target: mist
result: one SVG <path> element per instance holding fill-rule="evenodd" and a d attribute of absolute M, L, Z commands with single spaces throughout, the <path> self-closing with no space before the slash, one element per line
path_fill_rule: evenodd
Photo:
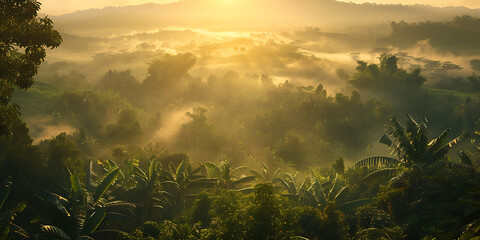
<path fill-rule="evenodd" d="M 0 20 L 8 17 L 11 21 L 0 22 L 0 43 L 7 47 L 0 49 L 0 175 L 7 179 L 0 192 L 0 214 L 5 198 L 10 218 L 28 227 L 22 231 L 5 232 L 13 240 L 18 232 L 28 237 L 90 238 L 111 234 L 113 239 L 472 239 L 480 234 L 478 222 L 480 103 L 480 11 L 467 5 L 447 6 L 358 3 L 329 0 L 183 0 L 158 4 L 141 2 L 89 3 L 56 8 L 45 5 L 55 16 L 36 15 L 40 6 L 33 1 L 0 10 Z M 33 204 L 23 207 L 24 198 Z"/>
<path fill-rule="evenodd" d="M 327 142 L 325 149 L 311 151 L 308 146 L 303 149 L 307 163 L 328 164 L 337 154 L 352 160 L 374 153 L 385 155 L 386 151 L 372 150 L 364 153 L 362 149 L 382 149 L 376 142 L 381 130 L 381 120 L 388 119 L 388 115 L 398 112 L 396 100 L 386 99 L 368 89 L 357 89 L 360 93 L 362 104 L 371 104 L 372 99 L 387 100 L 386 104 L 392 104 L 390 111 L 371 117 L 379 123 L 379 127 L 368 130 L 369 135 L 357 139 L 356 150 L 347 150 L 349 142 L 334 142 L 336 146 L 321 137 L 298 132 L 304 122 L 291 119 L 279 127 L 283 130 L 276 134 L 266 133 L 266 138 L 249 146 L 245 143 L 234 147 L 239 149 L 216 149 L 208 154 L 185 143 L 181 136 L 188 126 L 199 119 L 186 114 L 197 108 L 205 109 L 203 128 L 209 129 L 207 138 L 214 142 L 229 143 L 233 146 L 218 146 L 218 148 L 231 148 L 241 142 L 252 142 L 248 138 L 258 139 L 258 132 L 266 129 L 252 130 L 260 119 L 265 118 L 265 113 L 254 113 L 249 105 L 269 102 L 275 106 L 283 103 L 275 98 L 284 98 L 291 94 L 301 102 L 291 103 L 296 114 L 308 98 L 313 98 L 319 87 L 324 92 L 326 101 L 337 102 L 339 96 L 349 97 L 354 89 L 349 82 L 359 60 L 376 65 L 383 54 L 389 54 L 398 58 L 398 67 L 407 70 L 420 69 L 426 78 L 424 85 L 436 88 L 448 85 L 450 79 L 467 79 L 475 71 L 470 68 L 470 61 L 480 57 L 469 51 L 465 54 L 432 45 L 432 38 L 420 39 L 415 43 L 408 46 L 387 42 L 396 37 L 395 28 L 393 24 L 385 24 L 385 29 L 374 32 L 378 25 L 371 25 L 369 33 L 358 32 L 358 27 L 337 26 L 338 32 L 308 26 L 269 31 L 218 31 L 190 28 L 168 28 L 145 31 L 137 30 L 127 34 L 106 37 L 101 35 L 86 37 L 68 33 L 63 35 L 64 41 L 61 47 L 50 52 L 46 62 L 41 66 L 36 82 L 57 86 L 61 92 L 58 101 L 65 101 L 65 94 L 76 94 L 81 97 L 80 91 L 108 91 L 112 99 L 125 99 L 115 114 L 110 112 L 107 118 L 98 126 L 86 132 L 100 138 L 105 137 L 108 125 L 118 124 L 119 117 L 123 111 L 140 113 L 128 120 L 137 122 L 143 131 L 138 137 L 142 145 L 149 143 L 158 143 L 174 151 L 181 151 L 207 159 L 232 159 L 249 157 L 275 163 L 265 155 L 292 134 L 303 140 Z M 51 138 L 53 133 L 68 132 L 85 128 L 86 120 L 79 120 L 74 117 L 51 117 L 52 112 L 65 111 L 75 115 L 77 110 L 66 105 L 62 110 L 56 106 L 43 113 L 23 106 L 23 118 L 32 129 L 38 129 L 31 132 L 36 142 Z M 160 68 L 180 68 L 166 76 L 153 76 L 155 60 Z M 191 63 L 176 57 L 187 54 L 192 58 Z M 342 117 L 351 118 L 353 113 L 346 111 Z M 54 119 L 47 124 L 36 119 Z M 330 134 L 320 128 L 316 134 Z M 130 141 L 114 141 L 109 144 L 116 142 L 124 144 Z M 147 82 L 159 82 L 151 86 Z M 323 120 L 317 120 L 316 127 Z M 296 159 L 282 159 L 288 162 Z"/>

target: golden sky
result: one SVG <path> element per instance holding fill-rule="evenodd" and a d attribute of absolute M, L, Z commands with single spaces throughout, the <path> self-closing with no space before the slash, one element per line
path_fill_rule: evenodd
<path fill-rule="evenodd" d="M 179 1 L 177 0 L 80 0 L 39 0 L 42 4 L 42 12 L 51 15 L 58 15 L 91 8 L 101 8 L 109 6 L 115 6 L 132 5 L 152 2 L 159 3 L 165 3 Z M 464 6 L 472 8 L 480 8 L 480 0 L 342 0 L 348 2 L 362 3 L 365 2 L 372 2 L 380 4 L 384 3 L 389 4 L 427 4 L 435 6 Z M 240 0 L 227 0 L 230 1 L 242 1 Z"/>
<path fill-rule="evenodd" d="M 36 0 L 42 3 L 42 7 L 41 12 L 51 15 L 59 15 L 76 11 L 88 9 L 93 8 L 102 8 L 110 6 L 116 6 L 133 5 L 153 2 L 156 3 L 162 3 L 175 2 L 179 0 Z"/>

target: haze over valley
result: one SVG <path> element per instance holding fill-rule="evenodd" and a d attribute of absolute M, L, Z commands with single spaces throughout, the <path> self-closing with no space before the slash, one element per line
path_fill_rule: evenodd
<path fill-rule="evenodd" d="M 0 8 L 0 239 L 31 239 L 212 240 L 217 239 L 266 240 L 420 239 L 424 240 L 445 239 L 474 240 L 480 236 L 480 144 L 480 6 L 476 0 L 451 1 L 409 0 L 342 1 L 328 0 L 176 0 L 69 1 L 1 0 Z"/>

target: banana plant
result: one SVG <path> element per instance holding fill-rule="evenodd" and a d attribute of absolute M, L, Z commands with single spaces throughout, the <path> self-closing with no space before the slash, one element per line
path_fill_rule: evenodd
<path fill-rule="evenodd" d="M 109 188 L 115 181 L 119 174 L 118 166 L 110 169 L 103 177 L 98 185 L 93 188 L 93 192 L 89 192 L 83 187 L 77 173 L 70 174 L 70 185 L 68 189 L 68 197 L 64 197 L 58 194 L 53 193 L 43 189 L 37 190 L 37 196 L 41 199 L 47 201 L 63 215 L 64 221 L 60 224 L 67 225 L 63 228 L 53 225 L 42 225 L 41 229 L 43 233 L 37 238 L 77 239 L 96 239 L 102 237 L 108 236 L 112 238 L 117 238 L 124 234 L 116 230 L 98 230 L 99 226 L 102 224 L 109 214 L 113 214 L 122 215 L 114 211 L 120 207 L 131 206 L 133 205 L 119 201 L 109 202 L 104 198 Z"/>
<path fill-rule="evenodd" d="M 477 200 L 480 199 L 480 191 L 476 188 L 467 189 L 463 194 L 467 198 L 460 201 L 465 202 L 469 202 L 470 206 L 475 208 L 476 210 L 471 213 L 463 218 L 463 219 L 459 221 L 458 225 L 462 230 L 460 235 L 458 239 L 461 240 L 480 239 L 480 201 Z M 465 200 L 469 198 L 471 200 Z"/>
<path fill-rule="evenodd" d="M 282 172 L 280 168 L 278 168 L 273 172 L 271 172 L 268 166 L 264 163 L 262 163 L 262 171 L 258 172 L 254 170 L 250 170 L 251 174 L 261 181 L 266 182 L 278 183 L 281 179 L 282 175 Z"/>
<path fill-rule="evenodd" d="M 134 173 L 136 184 L 132 187 L 127 190 L 128 196 L 132 201 L 136 201 L 140 199 L 140 202 L 138 202 L 143 208 L 143 215 L 146 220 L 151 220 L 155 217 L 157 210 L 163 208 L 164 203 L 170 205 L 170 201 L 171 195 L 167 192 L 162 190 L 160 179 L 162 172 L 160 165 L 158 161 L 155 157 L 152 157 L 146 167 L 145 171 L 141 169 L 137 164 L 132 166 Z"/>
<path fill-rule="evenodd" d="M 294 176 L 290 175 L 285 175 L 286 177 L 280 181 L 288 193 L 283 195 L 291 199 L 300 201 L 313 207 L 324 207 L 329 202 L 335 202 L 339 210 L 346 212 L 350 212 L 361 206 L 371 203 L 373 199 L 358 199 L 347 202 L 345 200 L 345 196 L 350 187 L 338 174 L 335 174 L 333 180 L 321 180 L 323 179 L 317 172 L 313 171 L 302 181 L 302 184 L 298 187 L 296 186 Z"/>
<path fill-rule="evenodd" d="M 447 160 L 447 154 L 457 145 L 469 138 L 468 134 L 461 135 L 452 140 L 447 142 L 450 131 L 450 129 L 446 129 L 442 134 L 433 140 L 429 140 L 427 133 L 427 121 L 425 118 L 421 123 L 417 123 L 410 115 L 407 115 L 406 126 L 401 125 L 394 116 L 391 120 L 392 124 L 385 127 L 387 133 L 382 136 L 379 142 L 386 145 L 392 150 L 391 154 L 397 158 L 377 156 L 379 157 L 372 157 L 361 160 L 355 164 L 355 167 L 374 167 L 379 168 L 363 178 L 365 182 L 382 177 L 390 177 L 394 181 L 399 181 L 402 177 L 402 173 L 410 169 L 417 169 L 421 170 L 430 166 L 441 166 L 450 168 L 457 167 L 467 168 L 473 171 L 473 168 L 468 163 L 465 156 L 461 156 L 462 162 L 451 162 Z"/>
<path fill-rule="evenodd" d="M 298 194 L 300 189 L 305 189 L 307 184 L 310 180 L 310 178 L 309 177 L 305 178 L 301 185 L 299 186 L 297 186 L 297 178 L 298 172 L 294 172 L 296 173 L 290 174 L 287 173 L 283 174 L 283 178 L 280 179 L 280 183 L 284 190 L 287 191 L 288 194 L 292 194 L 294 195 Z"/>
<path fill-rule="evenodd" d="M 19 213 L 23 212 L 26 207 L 27 207 L 27 203 L 25 202 L 18 203 L 16 207 L 9 209 L 4 210 L 3 206 L 10 193 L 13 184 L 10 178 L 9 178 L 3 182 L 0 191 L 0 239 L 8 239 L 8 237 L 12 237 L 15 239 L 26 239 L 30 238 L 29 234 L 22 228 L 14 223 L 15 218 Z"/>
<path fill-rule="evenodd" d="M 135 176 L 136 170 L 139 166 L 139 161 L 138 157 L 135 155 L 125 160 L 125 166 L 123 170 L 117 164 L 117 163 L 109 159 L 103 160 L 98 160 L 98 165 L 102 167 L 104 172 L 106 172 L 110 169 L 116 167 L 120 168 L 119 169 L 119 176 L 117 180 L 120 184 L 117 185 L 120 187 L 127 188 L 131 187 L 135 185 Z"/>
<path fill-rule="evenodd" d="M 219 165 L 211 162 L 204 163 L 206 170 L 208 178 L 217 179 L 218 181 L 218 186 L 221 188 L 234 190 L 249 182 L 253 181 L 257 178 L 254 176 L 247 176 L 243 175 L 239 177 L 232 176 L 234 173 L 246 168 L 245 166 L 242 166 L 232 169 L 228 161 L 222 161 Z"/>
<path fill-rule="evenodd" d="M 175 205 L 179 211 L 184 209 L 185 205 L 185 200 L 190 197 L 192 197 L 202 189 L 211 188 L 217 185 L 217 179 L 209 178 L 202 173 L 202 171 L 205 171 L 205 167 L 202 165 L 194 169 L 188 160 L 184 160 L 176 167 L 171 163 L 168 171 L 164 169 L 162 175 L 161 179 L 162 185 L 164 185 L 175 199 Z"/>

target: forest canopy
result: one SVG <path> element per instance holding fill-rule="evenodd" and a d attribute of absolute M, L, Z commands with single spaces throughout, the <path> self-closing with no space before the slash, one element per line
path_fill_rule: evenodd
<path fill-rule="evenodd" d="M 480 63 L 475 38 L 479 20 L 474 15 L 441 22 L 437 15 L 451 8 L 343 3 L 335 1 L 305 1 L 312 10 L 324 5 L 334 10 L 342 6 L 359 14 L 368 10 L 413 19 L 420 13 L 431 13 L 432 21 L 413 23 L 396 20 L 389 26 L 381 19 L 366 26 L 345 26 L 338 23 L 338 28 L 322 29 L 316 26 L 288 27 L 258 31 L 258 26 L 239 31 L 233 24 L 230 31 L 187 28 L 194 23 L 173 14 L 188 12 L 195 0 L 159 5 L 155 4 L 90 10 L 54 17 L 55 22 L 39 13 L 41 4 L 34 0 L 4 0 L 0 5 L 0 239 L 85 239 L 164 240 L 265 239 L 317 240 L 356 239 L 477 239 L 480 235 L 479 203 L 480 181 L 479 140 L 480 130 Z M 158 21 L 187 22 L 182 26 L 153 30 L 140 27 L 131 32 L 122 31 L 142 22 L 114 23 L 124 30 L 110 34 L 102 28 L 113 18 L 129 9 L 137 16 L 174 9 Z M 307 12 L 307 7 L 285 0 L 283 6 Z M 225 1 L 221 9 L 237 6 L 248 9 L 248 4 Z M 68 29 L 79 22 L 97 19 L 99 23 Z M 229 17 L 226 11 L 224 18 L 234 21 L 247 16 L 236 13 Z M 212 17 L 192 15 L 192 19 L 208 19 Z M 282 21 L 293 21 L 293 15 L 286 15 Z M 268 6 L 271 1 L 262 1 L 260 6 Z M 270 19 L 268 14 L 253 19 Z M 227 20 L 215 27 L 225 28 Z M 407 10 L 420 11 L 408 15 Z M 476 13 L 472 8 L 463 12 Z"/>

